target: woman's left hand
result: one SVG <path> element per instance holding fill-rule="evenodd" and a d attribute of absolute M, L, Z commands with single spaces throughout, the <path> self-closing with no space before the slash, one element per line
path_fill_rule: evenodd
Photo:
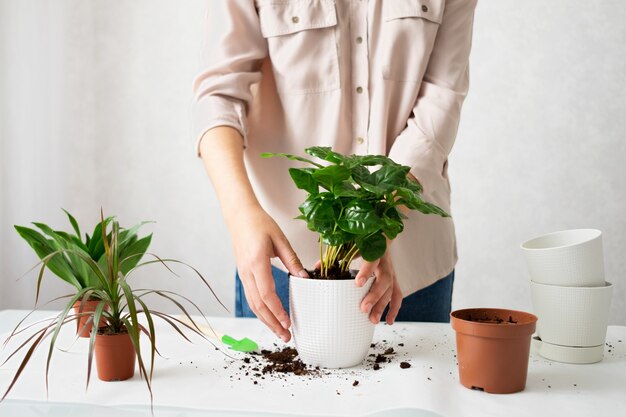
<path fill-rule="evenodd" d="M 386 322 L 391 325 L 395 321 L 402 302 L 402 294 L 399 287 L 389 251 L 387 251 L 381 258 L 375 261 L 371 262 L 364 261 L 355 279 L 357 287 L 362 287 L 373 273 L 375 276 L 375 280 L 367 295 L 364 298 L 361 304 L 361 310 L 369 315 L 370 321 L 375 324 L 379 323 L 385 308 L 389 303 L 389 309 L 386 315 Z"/>

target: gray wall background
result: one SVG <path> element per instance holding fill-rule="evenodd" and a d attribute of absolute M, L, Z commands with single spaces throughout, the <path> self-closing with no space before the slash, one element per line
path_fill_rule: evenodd
<path fill-rule="evenodd" d="M 201 46 L 205 37 L 204 10 L 217 0 L 88 2 L 76 0 L 0 0 L 0 308 L 30 308 L 34 303 L 35 272 L 17 281 L 37 260 L 11 227 L 37 220 L 59 227 L 67 224 L 61 206 L 73 212 L 81 223 L 91 226 L 97 221 L 100 207 L 119 216 L 125 226 L 146 218 L 158 221 L 145 229 L 155 232 L 152 249 L 159 254 L 188 261 L 203 271 L 226 304 L 232 306 L 234 261 L 217 202 L 200 161 L 195 158 L 190 132 L 191 80 L 199 68 Z M 615 283 L 610 323 L 626 325 L 626 219 L 626 178 L 624 137 L 626 133 L 626 3 L 618 0 L 598 2 L 575 0 L 480 1 L 476 14 L 472 67 L 472 84 L 450 166 L 460 254 L 453 307 L 484 306 L 531 309 L 528 276 L 518 243 L 539 234 L 569 228 L 593 227 L 603 230 L 607 279 Z M 136 275 L 137 285 L 166 286 L 194 296 L 208 314 L 227 315 L 187 273 L 178 279 L 155 267 Z M 52 276 L 43 283 L 48 299 L 72 290 Z M 208 36 L 216 36 L 219 27 L 211 27 Z"/>

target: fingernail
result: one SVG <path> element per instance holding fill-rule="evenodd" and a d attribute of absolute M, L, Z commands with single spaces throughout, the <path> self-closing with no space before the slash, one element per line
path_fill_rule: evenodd
<path fill-rule="evenodd" d="M 370 311 L 372 307 L 372 304 L 368 304 L 370 303 L 366 304 L 365 305 L 363 310 L 364 312 L 369 314 Z"/>
<path fill-rule="evenodd" d="M 306 270 L 302 269 L 298 274 L 299 277 L 304 278 L 309 278 L 309 276 Z"/>
<path fill-rule="evenodd" d="M 283 328 L 288 329 L 289 327 L 289 322 L 287 321 L 282 321 L 280 322 Z"/>

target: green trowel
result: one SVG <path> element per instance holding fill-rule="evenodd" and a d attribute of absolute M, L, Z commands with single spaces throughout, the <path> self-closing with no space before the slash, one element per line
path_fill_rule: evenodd
<path fill-rule="evenodd" d="M 179 320 L 193 328 L 197 327 L 204 335 L 213 340 L 228 346 L 232 350 L 246 353 L 253 352 L 258 352 L 259 350 L 258 344 L 254 341 L 246 337 L 240 340 L 234 338 L 228 335 L 224 334 L 213 328 L 196 323 L 195 325 L 185 316 L 179 316 Z"/>

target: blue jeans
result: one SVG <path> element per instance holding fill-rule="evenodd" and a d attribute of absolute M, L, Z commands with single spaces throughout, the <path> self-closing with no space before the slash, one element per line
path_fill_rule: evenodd
<path fill-rule="evenodd" d="M 401 308 L 397 317 L 396 321 L 449 322 L 454 278 L 454 270 L 449 275 L 439 280 L 433 284 L 408 296 L 403 299 Z M 277 294 L 285 309 L 289 314 L 289 296 L 288 273 L 272 266 L 272 273 L 275 283 Z M 242 283 L 237 273 L 235 279 L 235 317 L 256 317 L 247 302 Z M 387 308 L 383 316 L 383 321 L 386 314 Z"/>

